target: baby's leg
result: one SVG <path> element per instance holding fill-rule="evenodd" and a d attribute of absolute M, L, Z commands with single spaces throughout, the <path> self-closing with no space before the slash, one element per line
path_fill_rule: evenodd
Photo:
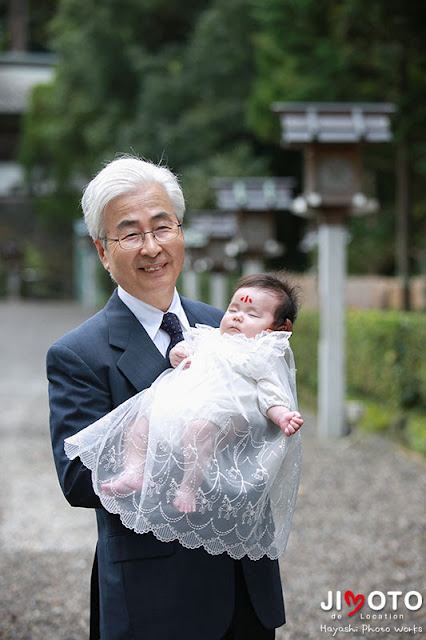
<path fill-rule="evenodd" d="M 215 424 L 206 420 L 200 419 L 189 422 L 187 426 L 183 437 L 182 448 L 184 459 L 184 472 L 182 482 L 177 491 L 173 504 L 175 508 L 184 513 L 197 511 L 195 502 L 196 494 L 201 482 L 208 458 L 211 454 L 213 446 L 213 434 L 219 428 Z"/>
<path fill-rule="evenodd" d="M 123 455 L 125 468 L 119 477 L 112 480 L 106 484 L 101 485 L 103 492 L 110 495 L 123 494 L 127 494 L 136 490 L 140 490 L 142 486 L 145 463 L 148 444 L 149 424 L 145 416 L 143 416 L 128 426 L 123 441 Z"/>

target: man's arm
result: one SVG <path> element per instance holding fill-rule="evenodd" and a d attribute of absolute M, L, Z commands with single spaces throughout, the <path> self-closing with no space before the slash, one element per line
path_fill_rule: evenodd
<path fill-rule="evenodd" d="M 68 347 L 56 344 L 50 349 L 47 356 L 47 373 L 49 382 L 50 424 L 53 452 L 60 485 L 67 500 L 73 506 L 96 508 L 102 507 L 100 501 L 93 491 L 91 473 L 78 458 L 72 461 L 68 459 L 64 451 L 64 440 L 112 410 L 110 393 L 103 383 L 82 358 Z"/>

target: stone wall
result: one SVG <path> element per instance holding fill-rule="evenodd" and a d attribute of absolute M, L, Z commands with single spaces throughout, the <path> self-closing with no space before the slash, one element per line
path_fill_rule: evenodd
<path fill-rule="evenodd" d="M 402 285 L 400 280 L 395 277 L 373 276 L 350 276 L 346 278 L 346 301 L 348 308 L 361 309 L 367 309 L 371 308 L 400 310 L 402 306 Z M 314 309 L 318 307 L 318 280 L 317 275 L 297 275 L 295 279 L 302 289 L 302 298 L 303 308 Z M 413 311 L 426 311 L 426 276 L 418 276 L 411 279 L 410 286 L 411 306 Z"/>

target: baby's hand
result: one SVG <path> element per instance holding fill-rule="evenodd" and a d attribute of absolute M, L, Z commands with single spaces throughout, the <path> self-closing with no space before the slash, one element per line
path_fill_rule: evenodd
<path fill-rule="evenodd" d="M 283 414 L 280 420 L 280 427 L 286 436 L 293 435 L 303 424 L 303 420 L 299 412 L 288 412 Z"/>
<path fill-rule="evenodd" d="M 300 413 L 296 411 L 290 411 L 283 406 L 277 405 L 268 409 L 267 414 L 268 418 L 272 420 L 283 431 L 286 436 L 292 436 L 303 424 L 303 420 Z"/>
<path fill-rule="evenodd" d="M 172 368 L 176 368 L 182 362 L 187 359 L 184 369 L 188 368 L 191 362 L 189 358 L 189 355 L 184 345 L 179 343 L 173 347 L 170 351 L 169 357 Z"/>

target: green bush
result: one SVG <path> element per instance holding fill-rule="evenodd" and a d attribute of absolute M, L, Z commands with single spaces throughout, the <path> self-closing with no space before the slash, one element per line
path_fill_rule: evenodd
<path fill-rule="evenodd" d="M 375 311 L 350 311 L 347 316 L 347 355 L 347 383 L 348 393 L 357 396 L 366 396 L 396 410 L 415 408 L 426 409 L 426 326 L 424 314 L 373 310 Z"/>
<path fill-rule="evenodd" d="M 389 411 L 383 406 L 369 402 L 366 402 L 362 404 L 364 410 L 358 424 L 364 431 L 369 432 L 385 431 L 389 429 L 391 423 Z"/>
<path fill-rule="evenodd" d="M 311 408 L 316 405 L 318 370 L 318 352 L 319 318 L 318 313 L 312 312 L 306 312 L 302 310 L 299 315 L 294 325 L 294 330 L 291 339 L 291 346 L 295 357 L 297 372 L 297 383 L 299 403 L 303 406 Z"/>
<path fill-rule="evenodd" d="M 406 313 L 393 311 L 363 310 L 348 310 L 346 322 L 346 375 L 347 397 L 362 402 L 366 410 L 359 426 L 374 430 L 386 429 L 390 433 L 398 433 L 409 446 L 419 451 L 424 451 L 426 432 L 426 328 L 425 315 L 421 313 Z M 295 325 L 295 330 L 291 341 L 296 360 L 299 403 L 303 406 L 310 406 L 317 393 L 317 361 L 319 326 L 318 313 L 302 310 Z"/>
<path fill-rule="evenodd" d="M 415 414 L 409 416 L 407 427 L 406 425 L 405 436 L 406 444 L 412 449 L 426 455 L 426 418 L 425 414 Z"/>

